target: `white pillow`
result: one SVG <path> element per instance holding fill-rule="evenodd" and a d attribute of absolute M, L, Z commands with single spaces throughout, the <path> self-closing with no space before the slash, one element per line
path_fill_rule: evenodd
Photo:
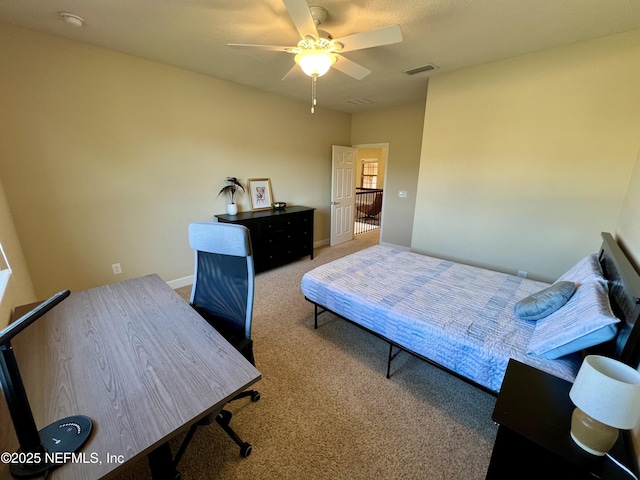
<path fill-rule="evenodd" d="M 554 359 L 608 341 L 615 337 L 619 320 L 613 313 L 610 306 L 606 287 L 598 281 L 590 281 L 579 286 L 574 294 L 565 305 L 548 316 L 537 321 L 533 334 L 529 342 L 527 353 L 536 355 L 549 359 Z"/>
<path fill-rule="evenodd" d="M 606 286 L 607 282 L 603 275 L 603 273 L 599 262 L 598 255 L 594 253 L 587 256 L 580 260 L 571 268 L 558 278 L 556 282 L 565 281 L 573 282 L 579 285 L 594 280 L 599 282 Z"/>

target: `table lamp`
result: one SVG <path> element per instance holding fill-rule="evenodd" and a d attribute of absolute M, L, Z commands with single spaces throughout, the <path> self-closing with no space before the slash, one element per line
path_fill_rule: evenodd
<path fill-rule="evenodd" d="M 618 439 L 618 429 L 630 429 L 636 426 L 640 420 L 640 372 L 633 368 L 614 359 L 596 355 L 589 355 L 583 361 L 569 395 L 576 408 L 572 414 L 571 427 L 571 438 L 584 450 L 594 455 L 604 456 Z"/>

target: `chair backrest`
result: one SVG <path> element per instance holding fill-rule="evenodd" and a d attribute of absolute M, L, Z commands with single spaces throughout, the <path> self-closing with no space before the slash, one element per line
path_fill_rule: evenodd
<path fill-rule="evenodd" d="M 382 193 L 378 192 L 376 192 L 374 200 L 371 205 L 368 211 L 368 215 L 372 216 L 376 216 L 381 211 L 382 207 Z"/>
<path fill-rule="evenodd" d="M 195 271 L 190 303 L 200 313 L 216 328 L 250 339 L 254 292 L 254 269 L 251 242 L 248 229 L 242 225 L 221 223 L 191 223 L 189 227 L 189 240 L 191 248 L 195 251 Z"/>

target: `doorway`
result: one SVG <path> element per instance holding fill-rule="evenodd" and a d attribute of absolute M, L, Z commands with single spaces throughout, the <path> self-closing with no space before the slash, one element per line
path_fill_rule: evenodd
<path fill-rule="evenodd" d="M 353 239 L 353 235 L 378 230 L 381 237 L 383 229 L 384 189 L 386 178 L 389 144 L 385 143 L 356 145 L 352 147 L 334 145 L 332 152 L 331 230 L 330 237 L 330 245 L 335 245 Z"/>
<path fill-rule="evenodd" d="M 356 169 L 356 179 L 354 221 L 354 235 L 382 229 L 382 225 L 385 176 L 386 176 L 388 144 L 371 144 L 369 145 L 357 145 L 356 158 L 357 162 Z"/>

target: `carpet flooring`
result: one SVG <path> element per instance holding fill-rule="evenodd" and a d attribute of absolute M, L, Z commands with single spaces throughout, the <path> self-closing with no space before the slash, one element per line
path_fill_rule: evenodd
<path fill-rule="evenodd" d="M 388 344 L 331 314 L 322 314 L 318 330 L 313 329 L 313 306 L 305 300 L 300 290 L 300 280 L 305 272 L 317 266 L 379 242 L 379 230 L 360 235 L 341 245 L 316 249 L 314 259 L 305 258 L 286 266 L 257 275 L 252 333 L 257 367 L 263 377 L 255 386 L 262 398 L 253 404 L 248 398 L 227 406 L 233 413 L 232 426 L 242 438 L 253 445 L 253 453 L 247 458 L 240 457 L 238 448 L 216 424 L 200 428 L 179 465 L 183 480 L 226 479 L 435 479 L 441 480 L 484 479 L 497 428 L 490 418 L 496 398 L 404 352 L 394 361 L 391 379 L 385 379 Z M 147 461 L 142 459 L 115 476 L 117 480 L 150 479 Z M 177 290 L 188 302 L 190 286 Z M 175 452 L 182 435 L 171 442 Z"/>

